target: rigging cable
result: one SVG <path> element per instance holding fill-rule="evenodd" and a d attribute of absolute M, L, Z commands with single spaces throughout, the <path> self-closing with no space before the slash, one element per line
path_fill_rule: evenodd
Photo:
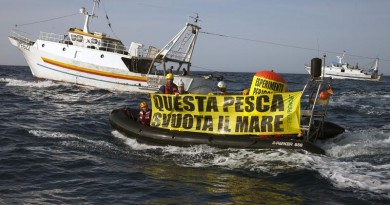
<path fill-rule="evenodd" d="M 298 46 L 285 44 L 278 43 L 267 41 L 257 40 L 246 38 L 233 36 L 215 33 L 200 31 L 199 32 L 201 33 L 222 37 L 235 39 L 252 42 L 261 43 L 286 47 L 294 48 L 298 49 L 315 51 L 319 52 L 319 51 L 327 53 L 339 54 L 341 52 L 329 51 L 323 50 L 305 47 Z M 376 59 L 377 58 L 361 56 L 357 55 L 347 54 L 345 55 L 348 56 L 360 58 L 372 59 Z M 379 60 L 386 61 L 390 61 L 390 60 L 381 59 Z"/>
<path fill-rule="evenodd" d="M 30 25 L 44 22 L 55 20 L 68 17 L 76 15 L 80 14 L 79 13 L 75 13 L 73 14 L 67 15 L 54 18 L 50 19 L 43 20 L 39 21 L 33 22 L 22 24 L 15 24 L 15 28 L 19 26 L 19 27 L 22 26 Z"/>
<path fill-rule="evenodd" d="M 114 31 L 112 27 L 112 25 L 109 19 L 105 6 L 103 2 L 104 1 L 101 1 L 103 5 L 103 8 L 105 12 L 105 17 L 108 23 L 108 25 L 111 31 L 115 37 L 116 38 L 118 38 L 119 39 L 115 32 Z"/>

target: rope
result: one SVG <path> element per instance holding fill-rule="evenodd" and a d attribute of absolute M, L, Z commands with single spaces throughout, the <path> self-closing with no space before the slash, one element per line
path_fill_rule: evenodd
<path fill-rule="evenodd" d="M 330 51 L 317 49 L 304 47 L 292 45 L 278 43 L 267 41 L 257 40 L 240 37 L 232 36 L 221 34 L 208 32 L 200 31 L 200 33 L 222 37 L 235 39 L 252 42 L 261 43 L 286 47 L 294 48 L 299 49 L 306 50 L 329 53 L 338 54 L 341 52 Z M 373 60 L 377 58 L 361 56 L 357 55 L 347 54 L 345 55 L 348 56 L 360 58 L 372 59 Z M 390 61 L 390 60 L 380 59 L 382 61 Z"/>
<path fill-rule="evenodd" d="M 78 13 L 73 13 L 75 14 L 65 15 L 67 16 L 62 16 L 50 19 L 44 20 L 33 22 L 21 24 L 17 25 L 19 24 L 15 24 L 15 28 L 19 26 L 19 27 L 22 26 L 30 25 L 44 22 L 55 20 L 68 17 L 80 14 Z"/>
<path fill-rule="evenodd" d="M 111 25 L 111 23 L 108 16 L 105 6 L 103 2 L 103 1 L 100 2 L 103 4 L 103 8 L 105 12 L 105 16 L 108 23 L 108 25 L 111 31 L 115 37 L 115 38 L 119 39 L 115 32 L 114 31 Z"/>
<path fill-rule="evenodd" d="M 193 65 L 191 65 L 191 67 L 198 68 L 206 71 L 215 72 L 219 73 L 219 71 L 214 70 L 207 68 Z"/>

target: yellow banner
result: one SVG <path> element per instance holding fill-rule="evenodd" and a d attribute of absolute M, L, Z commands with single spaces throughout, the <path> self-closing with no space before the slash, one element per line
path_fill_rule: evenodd
<path fill-rule="evenodd" d="M 151 94 L 152 108 L 152 117 L 151 126 L 173 130 L 217 134 L 249 135 L 296 134 L 300 132 L 300 101 L 302 92 L 290 92 L 286 93 L 279 93 L 255 95 L 227 95 L 223 96 L 207 95 L 194 95 L 196 94 L 181 95 Z"/>

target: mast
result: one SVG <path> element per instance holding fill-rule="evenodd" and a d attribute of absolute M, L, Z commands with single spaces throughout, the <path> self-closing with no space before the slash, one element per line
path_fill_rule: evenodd
<path fill-rule="evenodd" d="M 191 60 L 193 52 L 198 35 L 201 28 L 199 23 L 199 19 L 198 15 L 195 17 L 188 17 L 195 20 L 193 23 L 186 23 L 183 29 L 182 29 L 176 34 L 174 38 L 169 41 L 155 56 L 149 69 L 149 73 L 153 67 L 155 62 L 162 62 L 164 70 L 164 75 L 166 71 L 165 66 L 167 61 L 175 62 L 179 64 L 178 71 L 183 64 L 187 64 L 187 71 L 189 74 L 190 70 Z"/>
<path fill-rule="evenodd" d="M 379 58 L 376 58 L 374 61 L 374 62 L 370 70 L 368 70 L 372 72 L 372 74 L 376 75 L 374 74 L 378 74 L 378 68 Z"/>
<path fill-rule="evenodd" d="M 378 72 L 376 71 L 378 71 L 378 66 L 379 58 L 376 58 L 374 64 L 374 71 Z"/>
<path fill-rule="evenodd" d="M 80 13 L 85 15 L 85 20 L 83 30 L 83 32 L 88 33 L 89 33 L 89 23 L 93 17 L 98 17 L 95 14 L 95 7 L 98 6 L 99 6 L 100 0 L 92 0 L 94 1 L 93 5 L 92 14 L 89 14 L 83 6 L 80 10 Z"/>
<path fill-rule="evenodd" d="M 346 52 L 344 50 L 343 53 L 341 57 L 340 56 L 336 56 L 338 59 L 339 60 L 338 63 L 342 65 L 343 64 L 344 64 L 343 58 L 344 58 Z"/>

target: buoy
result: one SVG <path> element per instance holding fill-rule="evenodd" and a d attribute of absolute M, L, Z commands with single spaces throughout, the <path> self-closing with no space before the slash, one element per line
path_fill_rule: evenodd
<path fill-rule="evenodd" d="M 284 78 L 278 74 L 273 71 L 263 70 L 265 71 L 260 71 L 255 74 L 253 78 L 250 90 L 250 95 L 264 94 L 268 93 L 281 92 L 286 92 L 287 90 L 287 84 Z"/>
<path fill-rule="evenodd" d="M 324 90 L 325 91 L 321 91 L 320 95 L 320 99 L 325 100 L 329 98 L 328 92 Z"/>

